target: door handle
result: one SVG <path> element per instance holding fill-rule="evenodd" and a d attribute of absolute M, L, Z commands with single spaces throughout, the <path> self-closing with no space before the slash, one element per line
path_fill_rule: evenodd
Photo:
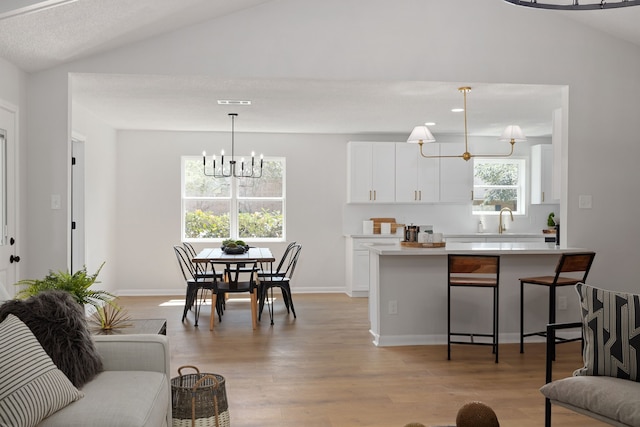
<path fill-rule="evenodd" d="M 16 256 L 12 255 L 10 257 L 10 263 L 19 262 L 20 262 L 20 256 Z"/>

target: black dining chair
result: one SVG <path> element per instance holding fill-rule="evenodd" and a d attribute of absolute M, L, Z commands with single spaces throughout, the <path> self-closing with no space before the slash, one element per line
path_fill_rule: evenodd
<path fill-rule="evenodd" d="M 207 291 L 212 289 L 214 281 L 217 277 L 215 274 L 211 277 L 204 277 L 198 276 L 195 266 L 189 253 L 183 246 L 174 246 L 173 248 L 181 271 L 186 284 L 185 306 L 183 312 L 182 321 L 184 321 L 189 310 L 195 308 L 195 321 L 194 326 L 198 326 L 199 315 L 202 304 L 205 300 Z M 221 314 L 221 307 L 216 306 L 216 310 Z M 200 297 L 198 300 L 198 292 L 200 292 Z"/>
<path fill-rule="evenodd" d="M 212 270 L 214 274 L 210 289 L 212 293 L 212 305 L 218 308 L 225 299 L 227 294 L 238 293 L 250 293 L 252 326 L 256 330 L 258 321 L 257 310 L 258 300 L 257 302 L 258 285 L 257 280 L 258 262 L 254 260 L 238 260 L 236 261 L 216 261 L 211 263 Z M 210 330 L 214 329 L 214 314 L 212 310 L 210 321 Z M 218 310 L 218 320 L 222 322 L 222 310 Z M 224 280 L 219 279 L 219 272 L 224 272 Z M 247 276 L 247 272 L 252 273 Z"/>
<path fill-rule="evenodd" d="M 291 245 L 290 249 L 283 256 L 284 263 L 281 261 L 276 271 L 266 272 L 268 271 L 258 272 L 259 286 L 259 309 L 258 318 L 260 321 L 266 298 L 268 298 L 268 291 L 271 290 L 271 301 L 269 305 L 269 311 L 271 323 L 273 326 L 273 287 L 281 288 L 284 303 L 288 313 L 292 312 L 295 318 L 297 318 L 293 302 L 290 284 L 302 249 L 302 245 L 296 243 Z"/>
<path fill-rule="evenodd" d="M 197 256 L 197 252 L 191 243 L 187 242 L 183 242 L 183 246 L 189 257 L 190 263 L 191 261 L 193 265 L 195 270 L 195 276 L 199 278 L 212 278 L 214 274 L 208 267 L 207 263 L 193 262 L 192 260 Z M 218 273 L 220 278 L 222 278 L 221 273 Z"/>

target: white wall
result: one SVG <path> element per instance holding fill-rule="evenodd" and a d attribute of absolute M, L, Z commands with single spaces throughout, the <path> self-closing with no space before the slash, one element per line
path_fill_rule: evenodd
<path fill-rule="evenodd" d="M 118 248 L 116 232 L 118 225 L 116 221 L 117 205 L 116 182 L 117 172 L 116 152 L 117 132 L 109 126 L 82 107 L 73 103 L 73 132 L 81 135 L 84 142 L 85 165 L 89 165 L 85 169 L 85 235 L 86 243 L 85 263 L 88 273 L 93 274 L 104 261 L 105 263 L 97 279 L 101 282 L 98 288 L 115 293 L 120 286 L 114 277 L 117 270 L 116 255 Z"/>
<path fill-rule="evenodd" d="M 34 171 L 29 182 L 29 252 L 37 264 L 29 264 L 33 272 L 66 265 L 65 220 L 47 208 L 50 193 L 66 191 L 68 170 L 64 153 L 69 134 L 66 72 L 142 73 L 210 75 L 218 77 L 407 80 L 568 85 L 568 161 L 563 186 L 563 221 L 567 244 L 595 249 L 598 253 L 591 275 L 592 281 L 614 289 L 639 290 L 634 267 L 638 257 L 633 249 L 640 239 L 640 227 L 635 226 L 640 209 L 637 197 L 639 147 L 634 113 L 640 110 L 640 48 L 584 27 L 559 13 L 520 8 L 498 1 L 456 0 L 285 0 L 267 3 L 223 18 L 31 76 L 29 80 L 29 157 Z M 325 217 L 344 206 L 329 199 L 330 204 L 301 207 L 307 215 L 295 227 L 325 224 Z M 333 223 L 326 225 L 326 240 L 319 253 L 342 259 L 345 253 L 337 246 L 342 230 Z M 136 238 L 136 246 L 152 250 L 149 259 L 166 259 L 166 246 L 152 246 L 147 233 Z M 334 263 L 308 257 L 316 272 L 337 268 Z M 578 196 L 582 194 L 593 195 L 593 209 L 578 209 Z M 344 181 L 322 191 L 338 194 L 344 193 Z M 319 153 L 325 147 L 307 147 L 307 155 Z M 295 140 L 286 149 L 298 150 L 299 141 Z M 132 242 L 118 240 L 119 251 Z M 174 150 L 167 140 L 157 147 Z M 309 163 L 297 164 L 292 160 L 289 164 L 306 168 Z"/>
<path fill-rule="evenodd" d="M 181 244 L 180 228 L 181 222 L 181 155 L 201 156 L 202 151 L 216 152 L 230 145 L 229 133 L 121 131 L 118 138 L 118 203 L 117 226 L 113 232 L 118 244 L 116 260 L 118 290 L 120 294 L 183 294 L 184 283 L 171 246 Z M 346 136 L 334 135 L 248 134 L 236 132 L 236 150 L 241 154 L 242 147 L 276 157 L 286 157 L 287 170 L 286 191 L 286 239 L 303 244 L 302 254 L 295 275 L 295 291 L 310 292 L 344 291 L 344 240 L 342 234 L 342 205 L 346 197 Z M 268 244 L 278 259 L 287 243 Z M 195 248 L 212 247 L 210 244 L 194 244 Z"/>

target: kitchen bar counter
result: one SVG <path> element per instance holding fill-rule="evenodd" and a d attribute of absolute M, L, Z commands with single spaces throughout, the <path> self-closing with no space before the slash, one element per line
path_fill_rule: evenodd
<path fill-rule="evenodd" d="M 439 248 L 427 248 L 405 247 L 400 245 L 388 246 L 376 246 L 375 244 L 370 247 L 370 251 L 382 255 L 400 256 L 409 255 L 418 255 L 422 256 L 437 255 L 445 255 L 451 253 L 479 253 L 491 255 L 496 255 L 511 254 L 516 252 L 519 254 L 552 254 L 557 255 L 568 252 L 578 252 L 585 251 L 585 249 L 575 248 L 563 248 L 557 247 L 554 243 L 514 242 L 491 242 L 457 243 L 447 243 L 445 247 Z"/>
<path fill-rule="evenodd" d="M 519 277 L 552 274 L 560 255 L 565 252 L 580 252 L 588 249 L 557 247 L 552 243 L 505 242 L 481 242 L 475 243 L 449 243 L 443 248 L 415 248 L 398 245 L 370 246 L 370 263 L 369 313 L 374 345 L 380 346 L 446 344 L 447 316 L 447 253 L 479 253 L 501 255 L 499 316 L 500 343 L 519 342 Z M 491 293 L 483 289 L 459 288 L 452 293 L 452 299 L 455 303 L 452 319 L 452 329 L 481 333 L 491 329 Z M 547 320 L 548 289 L 542 287 L 530 287 L 526 289 L 525 308 L 525 325 L 527 330 L 544 330 Z M 577 295 L 572 287 L 558 289 L 558 297 L 567 299 L 567 309 L 558 311 L 557 322 L 579 320 L 580 314 Z"/>

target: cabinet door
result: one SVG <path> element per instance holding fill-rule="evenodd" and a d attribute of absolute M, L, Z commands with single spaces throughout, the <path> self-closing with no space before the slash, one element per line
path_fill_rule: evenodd
<path fill-rule="evenodd" d="M 373 143 L 372 148 L 372 180 L 373 202 L 395 202 L 395 143 Z"/>
<path fill-rule="evenodd" d="M 472 160 L 466 161 L 459 157 L 445 158 L 440 159 L 440 202 L 470 203 L 472 199 L 473 179 L 473 165 Z M 441 143 L 440 146 L 440 155 L 461 155 L 464 151 L 464 144 L 460 143 Z"/>
<path fill-rule="evenodd" d="M 418 202 L 426 203 L 437 202 L 439 199 L 439 163 L 438 159 L 430 159 L 422 157 L 417 144 L 398 143 L 396 146 L 396 188 L 395 192 L 396 202 Z M 439 151 L 437 144 L 425 144 L 422 151 L 427 155 L 437 155 Z"/>
<path fill-rule="evenodd" d="M 440 200 L 440 160 L 427 158 L 420 155 L 418 150 L 418 169 L 417 173 L 418 193 L 418 197 L 419 201 L 424 203 L 437 202 Z M 438 144 L 423 144 L 423 151 L 425 155 L 439 155 L 440 151 Z"/>
<path fill-rule="evenodd" d="M 364 296 L 368 295 L 369 289 L 369 250 L 355 250 L 353 254 L 353 271 L 351 295 L 353 297 Z"/>
<path fill-rule="evenodd" d="M 372 201 L 372 189 L 371 185 L 372 173 L 372 145 L 368 143 L 361 143 L 357 142 L 348 144 L 348 166 L 349 170 L 348 179 L 348 202 L 368 202 Z"/>
<path fill-rule="evenodd" d="M 555 204 L 559 203 L 559 198 L 554 198 L 553 185 L 553 165 L 554 157 L 553 146 L 550 144 L 539 144 L 531 147 L 531 204 Z"/>

